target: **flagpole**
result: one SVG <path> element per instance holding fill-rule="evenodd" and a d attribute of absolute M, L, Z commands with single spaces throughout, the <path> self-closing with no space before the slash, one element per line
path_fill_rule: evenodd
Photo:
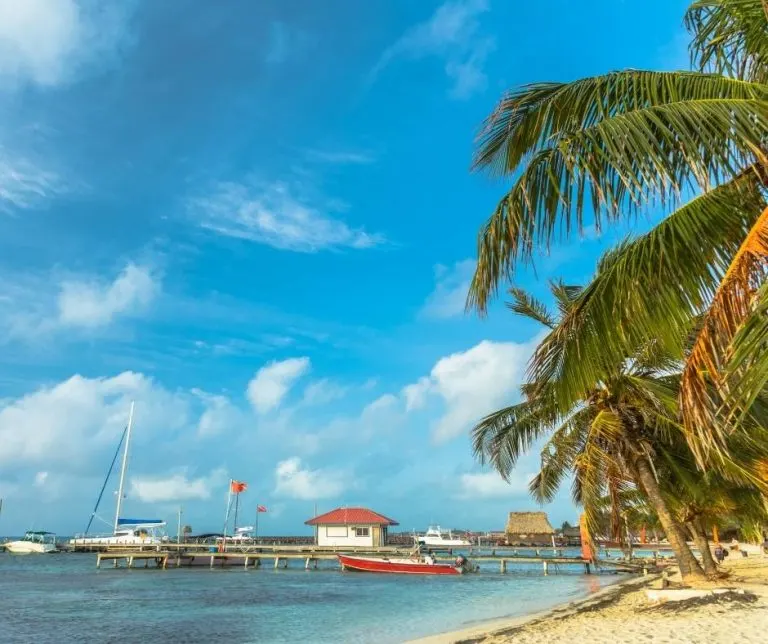
<path fill-rule="evenodd" d="M 228 487 L 227 504 L 225 518 L 225 522 L 224 526 L 223 535 L 224 539 L 226 539 L 227 533 L 229 514 L 230 510 L 232 487 L 232 478 L 229 481 Z"/>
<path fill-rule="evenodd" d="M 254 540 L 258 540 L 258 534 L 259 516 L 260 512 L 259 511 L 259 505 L 257 502 L 257 510 L 256 514 L 255 527 Z"/>
<path fill-rule="evenodd" d="M 237 524 L 239 505 L 239 499 L 240 491 L 235 494 L 236 503 L 235 504 L 235 510 L 233 528 L 235 534 L 237 531 Z"/>

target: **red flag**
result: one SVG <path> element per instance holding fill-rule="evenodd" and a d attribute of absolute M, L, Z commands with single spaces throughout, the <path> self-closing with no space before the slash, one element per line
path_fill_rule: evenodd
<path fill-rule="evenodd" d="M 258 505 L 257 508 L 257 512 L 262 513 L 266 513 L 267 511 L 267 510 L 266 506 L 260 505 Z"/>
<path fill-rule="evenodd" d="M 233 480 L 231 482 L 231 492 L 234 494 L 238 494 L 245 491 L 247 488 L 247 483 Z"/>

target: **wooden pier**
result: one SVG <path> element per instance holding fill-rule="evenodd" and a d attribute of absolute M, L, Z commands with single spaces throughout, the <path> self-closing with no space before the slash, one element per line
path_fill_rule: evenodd
<path fill-rule="evenodd" d="M 111 547 L 107 552 L 97 552 L 97 567 L 102 568 L 102 562 L 112 562 L 114 568 L 119 568 L 121 561 L 126 568 L 149 568 L 154 561 L 153 567 L 162 569 L 205 566 L 209 568 L 240 568 L 247 570 L 269 566 L 275 569 L 287 568 L 291 561 L 301 561 L 305 570 L 317 569 L 320 561 L 338 562 L 338 553 L 385 557 L 408 557 L 413 550 L 393 547 L 374 548 L 341 548 L 337 549 L 312 546 L 228 546 L 226 551 L 185 544 L 164 544 L 149 548 Z M 559 566 L 579 566 L 588 574 L 592 571 L 592 567 L 619 572 L 639 573 L 656 568 L 655 561 L 643 560 L 633 562 L 601 560 L 595 565 L 579 557 L 543 556 L 537 550 L 535 555 L 499 554 L 494 550 L 489 554 L 469 554 L 473 563 L 483 564 L 494 563 L 501 574 L 508 572 L 508 567 L 521 564 L 542 566 L 544 576 Z M 435 560 L 446 563 L 453 562 L 453 557 L 438 555 Z"/>

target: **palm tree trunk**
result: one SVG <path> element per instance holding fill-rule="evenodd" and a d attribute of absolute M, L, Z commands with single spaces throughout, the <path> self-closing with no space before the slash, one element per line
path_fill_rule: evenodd
<path fill-rule="evenodd" d="M 704 528 L 700 518 L 697 517 L 688 522 L 688 526 L 696 546 L 701 554 L 703 568 L 706 576 L 717 576 L 718 572 L 717 565 L 713 557 L 709 546 L 709 542 Z"/>
<path fill-rule="evenodd" d="M 635 463 L 639 481 L 658 517 L 664 531 L 674 552 L 683 580 L 704 580 L 704 574 L 701 567 L 688 546 L 685 533 L 681 526 L 673 517 L 662 495 L 657 482 L 648 462 L 645 457 L 638 457 Z"/>

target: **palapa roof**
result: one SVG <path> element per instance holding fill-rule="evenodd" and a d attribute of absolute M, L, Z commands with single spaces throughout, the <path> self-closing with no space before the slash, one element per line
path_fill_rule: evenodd
<path fill-rule="evenodd" d="M 506 532 L 510 534 L 554 534 L 555 531 L 549 522 L 545 512 L 510 512 L 506 528 Z"/>
<path fill-rule="evenodd" d="M 353 525 L 357 524 L 368 525 L 399 525 L 396 521 L 366 508 L 356 507 L 341 507 L 320 515 L 313 518 L 305 522 L 306 525 Z"/>

